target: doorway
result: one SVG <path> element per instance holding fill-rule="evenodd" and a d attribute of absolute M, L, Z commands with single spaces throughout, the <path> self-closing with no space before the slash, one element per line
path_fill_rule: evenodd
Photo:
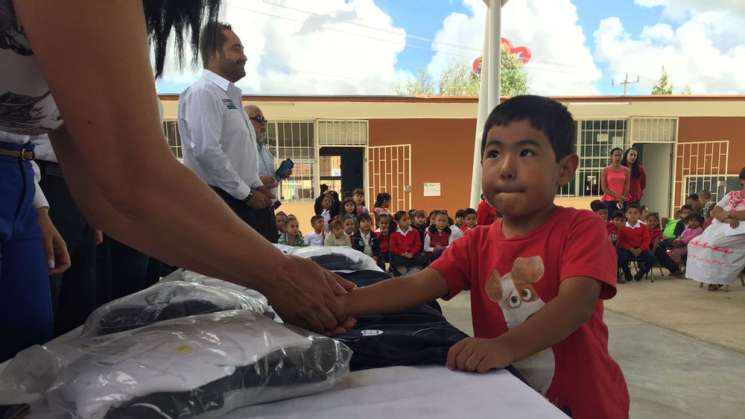
<path fill-rule="evenodd" d="M 637 143 L 632 146 L 638 151 L 638 159 L 644 167 L 646 172 L 646 189 L 643 196 L 642 204 L 646 206 L 650 212 L 659 212 L 661 216 L 665 216 L 669 215 L 672 207 L 673 177 L 673 160 L 674 144 L 670 143 Z"/>
<path fill-rule="evenodd" d="M 365 148 L 359 147 L 322 147 L 319 151 L 320 175 L 320 183 L 328 185 L 330 189 L 338 192 L 340 196 L 351 195 L 354 189 L 364 189 L 364 160 Z"/>

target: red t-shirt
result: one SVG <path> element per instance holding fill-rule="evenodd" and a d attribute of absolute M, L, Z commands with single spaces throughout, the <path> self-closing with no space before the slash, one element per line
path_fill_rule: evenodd
<path fill-rule="evenodd" d="M 498 214 L 496 209 L 488 204 L 487 201 L 482 199 L 477 209 L 477 225 L 491 225 L 496 219 Z"/>
<path fill-rule="evenodd" d="M 473 325 L 476 338 L 494 338 L 517 326 L 557 296 L 561 282 L 574 277 L 591 277 L 602 283 L 601 299 L 610 299 L 616 294 L 616 252 L 606 237 L 607 232 L 602 221 L 593 212 L 566 208 L 557 208 L 546 223 L 528 235 L 508 239 L 503 236 L 501 219 L 489 227 L 479 227 L 465 234 L 464 238 L 453 243 L 443 256 L 431 265 L 446 278 L 451 297 L 465 289 L 470 289 Z M 622 371 L 608 353 L 608 330 L 603 320 L 603 302 L 598 301 L 591 319 L 564 340 L 553 347 L 514 364 L 532 386 L 545 394 L 548 399 L 563 411 L 570 411 L 575 419 L 605 418 L 627 419 L 629 411 L 629 397 Z"/>

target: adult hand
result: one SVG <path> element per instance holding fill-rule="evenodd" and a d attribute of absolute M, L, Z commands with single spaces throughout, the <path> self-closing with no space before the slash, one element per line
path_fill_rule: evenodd
<path fill-rule="evenodd" d="M 267 297 L 271 305 L 285 322 L 309 329 L 319 333 L 335 334 L 342 333 L 354 326 L 356 320 L 348 317 L 345 311 L 342 297 L 354 288 L 354 284 L 322 268 L 314 262 L 309 260 L 285 255 L 285 260 L 280 264 L 275 278 L 261 290 Z"/>
<path fill-rule="evenodd" d="M 264 186 L 264 188 L 268 189 L 272 189 L 278 186 L 278 183 L 274 177 L 270 176 L 261 176 L 260 178 Z"/>
<path fill-rule="evenodd" d="M 247 201 L 247 205 L 251 208 L 256 209 L 265 209 L 271 206 L 272 201 L 267 195 L 260 191 L 257 191 L 252 194 L 250 199 Z"/>
<path fill-rule="evenodd" d="M 54 275 L 64 273 L 71 265 L 70 258 L 65 241 L 53 224 L 48 214 L 48 208 L 41 208 L 37 210 L 38 216 L 38 221 L 42 234 L 42 238 L 45 252 L 48 262 L 49 274 Z"/>
<path fill-rule="evenodd" d="M 736 228 L 739 226 L 739 220 L 738 220 L 735 218 L 730 217 L 728 220 L 729 224 L 730 224 L 731 228 L 735 229 Z"/>
<path fill-rule="evenodd" d="M 493 339 L 469 338 L 460 341 L 451 347 L 448 353 L 447 362 L 447 367 L 453 370 L 459 370 L 473 372 L 485 373 L 493 369 L 505 368 L 513 362 L 513 358 L 512 351 L 497 338 Z"/>

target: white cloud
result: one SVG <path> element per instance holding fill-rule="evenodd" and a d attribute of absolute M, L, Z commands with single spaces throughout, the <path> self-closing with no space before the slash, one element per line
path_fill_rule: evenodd
<path fill-rule="evenodd" d="M 392 19 L 370 0 L 316 0 L 312 2 L 296 0 L 228 0 L 223 5 L 222 20 L 231 24 L 245 46 L 248 59 L 246 66 L 246 77 L 237 83 L 246 93 L 263 94 L 392 94 L 403 78 L 411 75 L 395 69 L 398 54 L 404 50 L 406 39 L 406 30 L 394 26 Z M 181 74 L 173 62 L 167 62 L 165 81 L 186 82 L 193 80 L 200 71 L 189 67 Z"/>
<path fill-rule="evenodd" d="M 745 91 L 745 74 L 742 70 L 745 66 L 745 16 L 722 10 L 694 11 L 686 19 L 673 25 L 662 23 L 645 27 L 637 37 L 626 32 L 620 19 L 613 17 L 604 19 L 595 33 L 596 58 L 607 63 L 614 79 L 622 79 L 628 72 L 632 77 L 640 74 L 639 92 L 648 92 L 660 76 L 662 66 L 666 67 L 677 93 L 688 85 L 694 93 L 729 93 Z M 666 4 L 681 3 L 685 1 L 665 0 Z"/>
<path fill-rule="evenodd" d="M 668 17 L 680 20 L 689 17 L 691 13 L 711 11 L 728 11 L 737 14 L 745 15 L 745 3 L 741 0 L 634 0 L 635 4 L 644 7 L 664 7 L 664 14 Z"/>
<path fill-rule="evenodd" d="M 594 84 L 601 79 L 602 73 L 595 64 L 582 29 L 579 25 L 576 8 L 570 0 L 510 0 L 504 8 L 502 14 L 502 35 L 508 38 L 517 46 L 528 46 L 533 54 L 533 60 L 524 68 L 528 74 L 531 92 L 542 94 L 569 95 L 598 93 Z M 441 28 L 436 35 L 433 45 L 435 53 L 427 69 L 435 80 L 452 61 L 470 64 L 481 52 L 483 44 L 486 9 L 483 0 L 462 0 L 465 6 L 470 10 L 469 14 L 453 13 L 446 17 Z"/>

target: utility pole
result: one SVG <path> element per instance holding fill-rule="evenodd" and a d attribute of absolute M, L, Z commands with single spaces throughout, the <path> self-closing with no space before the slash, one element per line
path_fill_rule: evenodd
<path fill-rule="evenodd" d="M 624 87 L 624 96 L 627 96 L 628 88 L 628 86 L 633 84 L 637 84 L 641 81 L 638 75 L 635 81 L 630 81 L 629 78 L 629 74 L 627 73 L 626 72 L 624 82 L 618 82 L 612 81 L 612 85 L 614 86 L 619 85 L 623 85 Z"/>

